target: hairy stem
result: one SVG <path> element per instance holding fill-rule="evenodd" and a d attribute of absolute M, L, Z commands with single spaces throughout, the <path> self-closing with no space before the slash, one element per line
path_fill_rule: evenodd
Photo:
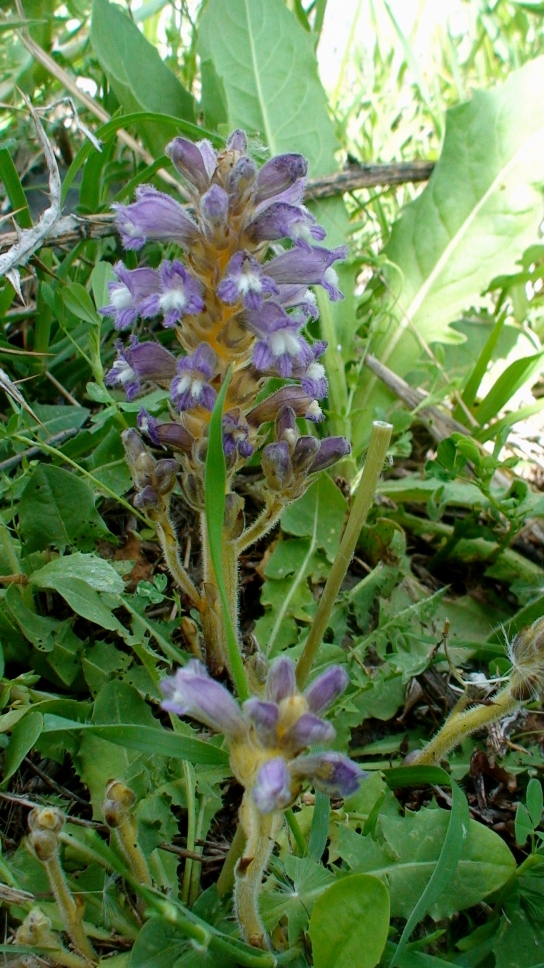
<path fill-rule="evenodd" d="M 165 560 L 173 579 L 182 590 L 192 601 L 197 609 L 202 612 L 205 606 L 202 598 L 184 568 L 180 559 L 178 542 L 167 510 L 156 518 L 157 532 Z"/>
<path fill-rule="evenodd" d="M 476 730 L 503 718 L 516 710 L 521 703 L 512 696 L 510 683 L 488 704 L 475 706 L 463 712 L 453 712 L 439 732 L 411 763 L 419 765 L 431 765 L 439 762 L 456 746 L 467 736 Z"/>
<path fill-rule="evenodd" d="M 245 792 L 240 811 L 240 820 L 246 834 L 247 840 L 244 854 L 237 863 L 235 874 L 235 909 L 244 939 L 254 947 L 265 949 L 270 946 L 259 912 L 259 897 L 262 885 L 262 879 L 283 819 L 282 813 L 278 812 L 263 814 L 258 810 L 251 796 Z"/>
<path fill-rule="evenodd" d="M 360 532 L 374 499 L 374 495 L 391 437 L 392 425 L 379 421 L 374 421 L 372 429 L 372 433 L 364 469 L 354 497 L 352 506 L 339 548 L 324 589 L 303 651 L 297 666 L 297 681 L 300 688 L 305 684 L 322 641 L 335 603 L 350 562 L 353 555 Z"/>
<path fill-rule="evenodd" d="M 44 863 L 52 890 L 67 933 L 78 951 L 92 963 L 96 963 L 96 955 L 85 932 L 82 922 L 83 908 L 79 909 L 73 896 L 68 888 L 60 862 L 57 854 L 56 854 Z"/>
<path fill-rule="evenodd" d="M 269 532 L 279 519 L 284 507 L 282 503 L 272 498 L 271 500 L 255 520 L 242 534 L 236 544 L 238 556 L 249 547 Z"/>

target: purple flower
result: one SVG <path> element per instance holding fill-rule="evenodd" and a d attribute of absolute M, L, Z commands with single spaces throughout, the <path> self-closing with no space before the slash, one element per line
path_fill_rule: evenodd
<path fill-rule="evenodd" d="M 195 315 L 204 311 L 205 305 L 202 295 L 202 286 L 178 259 L 171 262 L 165 261 L 160 268 L 161 287 L 159 291 L 142 302 L 140 313 L 145 318 L 154 316 L 161 312 L 164 316 L 164 327 L 169 328 L 174 327 L 186 315 Z"/>
<path fill-rule="evenodd" d="M 330 796 L 347 797 L 356 792 L 362 779 L 368 776 L 356 763 L 340 753 L 334 752 L 326 752 L 299 757 L 290 764 L 290 773 L 294 780 L 300 782 L 309 781 L 317 789 Z"/>
<path fill-rule="evenodd" d="M 177 169 L 191 185 L 195 187 L 200 193 L 206 192 L 209 186 L 217 165 L 216 154 L 211 143 L 206 139 L 196 143 L 182 137 L 177 137 L 165 147 L 165 154 L 170 158 Z"/>
<path fill-rule="evenodd" d="M 330 742 L 335 736 L 335 732 L 334 728 L 331 724 L 311 713 L 303 713 L 285 736 L 283 743 L 288 749 L 297 752 L 315 743 L 323 743 Z"/>
<path fill-rule="evenodd" d="M 254 218 L 246 228 L 246 234 L 251 243 L 256 244 L 267 241 L 272 241 L 289 238 L 297 244 L 309 247 L 312 241 L 321 241 L 325 236 L 326 232 L 316 221 L 309 211 L 303 206 L 292 205 L 285 202 L 275 202 L 270 205 Z"/>
<path fill-rule="evenodd" d="M 289 385 L 281 388 L 273 393 L 250 411 L 247 418 L 249 423 L 258 428 L 264 423 L 275 420 L 282 407 L 291 407 L 297 416 L 303 416 L 307 419 L 318 421 L 323 419 L 323 415 L 316 401 L 311 398 L 301 386 L 295 385 Z"/>
<path fill-rule="evenodd" d="M 235 409 L 226 413 L 223 418 L 223 446 L 224 452 L 227 457 L 232 457 L 238 453 L 241 457 L 247 459 L 252 455 L 254 449 L 248 438 L 249 434 L 249 426 L 246 419 L 239 409 Z"/>
<path fill-rule="evenodd" d="M 256 368 L 261 371 L 275 371 L 283 379 L 291 376 L 295 367 L 305 370 L 313 358 L 311 348 L 299 331 L 304 321 L 300 318 L 294 318 L 287 315 L 280 305 L 272 301 L 267 301 L 260 312 L 246 311 L 245 319 L 250 328 L 261 337 L 254 346 L 253 361 Z"/>
<path fill-rule="evenodd" d="M 239 707 L 228 690 L 209 676 L 204 665 L 195 659 L 190 659 L 183 668 L 178 669 L 175 675 L 162 680 L 159 686 L 165 698 L 161 704 L 163 709 L 181 716 L 188 715 L 214 730 L 223 733 L 230 739 L 238 739 L 246 735 L 247 727 Z"/>
<path fill-rule="evenodd" d="M 257 191 L 254 204 L 258 205 L 265 200 L 284 192 L 301 179 L 306 179 L 308 164 L 305 158 L 299 154 L 290 153 L 276 156 L 272 158 L 262 166 L 258 173 L 257 180 Z"/>
<path fill-rule="evenodd" d="M 149 414 L 143 407 L 139 412 L 137 418 L 137 424 L 140 431 L 148 435 L 150 439 L 155 446 L 159 446 L 163 445 L 173 449 L 187 452 L 191 451 L 194 440 L 192 436 L 181 424 L 174 422 L 161 422 Z"/>
<path fill-rule="evenodd" d="M 228 212 L 228 196 L 225 190 L 216 184 L 213 184 L 207 192 L 202 196 L 200 204 L 201 213 L 203 218 L 212 231 L 225 226 Z"/>
<path fill-rule="evenodd" d="M 137 201 L 129 205 L 117 204 L 112 206 L 117 213 L 117 223 L 125 248 L 139 250 L 149 238 L 165 242 L 173 241 L 186 248 L 194 244 L 199 235 L 198 227 L 186 213 L 185 209 L 173 198 L 149 185 L 136 188 Z"/>
<path fill-rule="evenodd" d="M 100 309 L 99 312 L 103 315 L 115 317 L 114 325 L 116 329 L 123 330 L 131 326 L 137 320 L 142 302 L 158 290 L 160 286 L 160 276 L 155 270 L 143 267 L 132 270 L 127 269 L 122 262 L 118 262 L 114 268 L 119 281 L 109 281 L 108 286 L 110 304 Z"/>
<path fill-rule="evenodd" d="M 228 137 L 226 143 L 226 150 L 233 151 L 244 153 L 247 151 L 248 143 L 246 132 L 241 129 L 235 129 Z"/>
<path fill-rule="evenodd" d="M 343 458 L 351 453 L 351 446 L 345 437 L 329 437 L 323 439 L 320 443 L 320 447 L 315 459 L 309 468 L 308 473 L 312 474 L 327 469 Z"/>
<path fill-rule="evenodd" d="M 317 320 L 319 317 L 319 311 L 315 294 L 312 290 L 300 285 L 278 285 L 278 294 L 275 301 L 279 303 L 285 308 L 298 308 L 306 318 Z"/>
<path fill-rule="evenodd" d="M 302 366 L 294 366 L 292 373 L 293 376 L 301 379 L 302 389 L 310 396 L 318 400 L 322 399 L 327 393 L 328 387 L 328 383 L 324 366 L 318 362 L 318 358 L 323 354 L 327 346 L 326 341 L 316 341 L 310 348 L 309 360 Z"/>
<path fill-rule="evenodd" d="M 313 681 L 304 693 L 308 706 L 312 713 L 318 715 L 327 710 L 345 690 L 349 683 L 349 677 L 344 667 L 333 665 Z"/>
<path fill-rule="evenodd" d="M 198 407 L 203 407 L 208 410 L 212 411 L 216 397 L 216 391 L 208 382 L 213 378 L 217 361 L 216 355 L 212 348 L 206 343 L 201 343 L 193 353 L 178 360 L 177 367 L 177 374 L 172 381 L 171 390 L 171 398 L 174 405 L 180 412 Z"/>
<path fill-rule="evenodd" d="M 228 177 L 229 207 L 229 211 L 238 211 L 241 200 L 246 199 L 254 184 L 257 176 L 257 168 L 252 159 L 247 156 L 243 155 L 236 162 Z"/>
<path fill-rule="evenodd" d="M 299 478 L 307 474 L 309 468 L 315 459 L 320 449 L 320 442 L 316 437 L 308 435 L 304 435 L 299 437 L 295 444 L 292 456 L 292 467 L 294 475 Z"/>
<path fill-rule="evenodd" d="M 217 288 L 217 293 L 221 300 L 230 305 L 242 300 L 244 307 L 250 310 L 261 310 L 264 294 L 278 294 L 278 288 L 272 279 L 263 273 L 260 265 L 255 258 L 245 251 L 238 251 L 229 261 L 222 281 Z"/>
<path fill-rule="evenodd" d="M 285 809 L 293 799 L 291 791 L 291 778 L 286 763 L 282 757 L 276 757 L 267 761 L 259 770 L 252 793 L 258 809 L 265 814 Z"/>
<path fill-rule="evenodd" d="M 118 357 L 106 376 L 105 381 L 108 386 L 120 385 L 125 389 L 128 400 L 132 400 L 139 392 L 143 381 L 151 381 L 159 383 L 167 382 L 171 380 L 176 371 L 176 360 L 174 356 L 157 342 L 148 342 L 140 343 L 134 335 L 126 348 L 118 339 L 115 344 L 118 353 Z"/>
<path fill-rule="evenodd" d="M 254 728 L 260 742 L 267 747 L 273 747 L 277 745 L 277 729 L 279 714 L 279 709 L 276 702 L 268 702 L 253 698 L 246 701 L 243 706 L 243 710 L 244 714 Z"/>
<path fill-rule="evenodd" d="M 292 473 L 292 466 L 289 446 L 286 441 L 282 441 L 275 443 L 271 443 L 265 446 L 262 452 L 261 459 L 261 465 L 266 481 L 267 487 L 273 490 L 282 491 Z"/>
<path fill-rule="evenodd" d="M 312 247 L 304 248 L 296 246 L 266 264 L 266 272 L 280 285 L 290 285 L 297 284 L 306 286 L 320 284 L 328 291 L 331 300 L 335 301 L 343 298 L 343 294 L 336 288 L 337 276 L 331 264 L 336 261 L 345 259 L 347 255 L 347 246 L 342 246 L 332 250 L 320 247 Z"/>
<path fill-rule="evenodd" d="M 296 682 L 296 671 L 294 662 L 288 656 L 279 656 L 270 665 L 266 682 L 266 694 L 268 699 L 275 703 L 279 703 L 283 700 L 296 694 L 297 689 Z"/>

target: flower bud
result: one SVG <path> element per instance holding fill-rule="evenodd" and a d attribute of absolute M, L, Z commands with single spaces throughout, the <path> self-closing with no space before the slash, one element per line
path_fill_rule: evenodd
<path fill-rule="evenodd" d="M 271 663 L 266 682 L 266 692 L 267 698 L 276 703 L 280 703 L 281 701 L 294 695 L 297 691 L 296 680 L 296 671 L 294 663 L 291 659 L 286 656 L 280 656 Z"/>
<path fill-rule="evenodd" d="M 261 460 L 261 465 L 265 478 L 267 487 L 275 491 L 282 491 L 286 484 L 292 473 L 291 461 L 288 444 L 284 441 L 268 444 L 263 450 Z"/>
<path fill-rule="evenodd" d="M 349 683 L 349 675 L 343 666 L 333 665 L 311 683 L 304 693 L 308 706 L 312 713 L 319 715 L 328 709 L 345 690 Z"/>
<path fill-rule="evenodd" d="M 276 757 L 266 762 L 259 770 L 252 792 L 254 800 L 261 813 L 266 814 L 278 810 L 285 809 L 293 799 L 291 791 L 291 778 L 286 763 L 282 757 Z"/>
<path fill-rule="evenodd" d="M 290 764 L 290 771 L 293 778 L 299 782 L 309 781 L 314 787 L 330 796 L 347 797 L 356 792 L 362 779 L 368 776 L 356 763 L 340 753 L 332 752 L 326 752 L 312 755 L 299 757 Z"/>

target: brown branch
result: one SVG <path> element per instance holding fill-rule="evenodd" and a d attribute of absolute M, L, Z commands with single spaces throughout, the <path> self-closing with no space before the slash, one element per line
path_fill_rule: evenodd
<path fill-rule="evenodd" d="M 419 182 L 428 180 L 434 168 L 434 162 L 418 161 L 387 164 L 350 164 L 341 171 L 319 178 L 309 180 L 305 193 L 305 200 L 311 201 L 344 193 L 358 189 L 380 186 L 387 186 Z"/>
<path fill-rule="evenodd" d="M 380 185 L 393 185 L 427 180 L 434 167 L 433 163 L 423 162 L 413 162 L 388 165 L 371 165 L 351 166 L 343 171 L 322 178 L 309 180 L 305 196 L 306 200 L 315 200 L 341 194 L 359 188 Z M 115 235 L 116 231 L 113 213 L 83 216 L 69 215 L 61 218 L 44 240 L 44 245 L 72 246 L 80 241 L 91 238 L 95 239 Z M 19 239 L 19 234 L 14 232 L 0 234 L 0 255 Z"/>

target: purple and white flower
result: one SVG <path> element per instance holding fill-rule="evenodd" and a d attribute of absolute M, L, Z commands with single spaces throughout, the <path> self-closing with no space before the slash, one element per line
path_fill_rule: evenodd
<path fill-rule="evenodd" d="M 199 228 L 187 214 L 183 206 L 170 196 L 147 184 L 136 188 L 136 202 L 126 205 L 117 203 L 112 206 L 117 214 L 117 223 L 125 248 L 131 250 L 140 249 L 148 239 L 166 242 L 172 241 L 187 249 L 199 238 Z"/>
<path fill-rule="evenodd" d="M 274 241 L 289 237 L 297 245 L 309 247 L 313 241 L 320 241 L 324 239 L 326 234 L 325 229 L 317 224 L 316 220 L 304 206 L 293 205 L 286 202 L 274 202 L 268 206 L 250 222 L 246 229 L 246 234 L 251 243 L 256 244 L 267 241 Z"/>
<path fill-rule="evenodd" d="M 98 310 L 102 315 L 115 317 L 114 325 L 117 330 L 124 330 L 131 326 L 139 316 L 142 303 L 160 289 L 160 274 L 152 269 L 143 267 L 132 270 L 127 269 L 121 261 L 113 267 L 118 280 L 113 280 L 108 283 L 108 290 L 110 301 L 108 305 Z"/>
<path fill-rule="evenodd" d="M 216 390 L 211 386 L 209 381 L 213 379 L 217 363 L 217 358 L 213 349 L 206 343 L 201 343 L 193 353 L 179 359 L 177 365 L 177 373 L 171 384 L 171 398 L 174 405 L 179 411 L 187 411 L 199 406 L 211 411 L 214 405 L 216 397 Z"/>
<path fill-rule="evenodd" d="M 245 251 L 240 251 L 235 253 L 228 263 L 223 279 L 217 288 L 217 294 L 223 302 L 231 305 L 241 300 L 245 308 L 257 311 L 261 309 L 264 295 L 277 294 L 279 290 L 275 282 L 262 272 L 262 268 L 255 258 Z"/>
<path fill-rule="evenodd" d="M 116 341 L 115 346 L 118 352 L 118 356 L 112 367 L 106 375 L 105 382 L 107 386 L 120 386 L 124 388 L 128 400 L 132 400 L 140 391 L 142 382 L 149 381 L 157 383 L 169 383 L 176 371 L 176 358 L 158 342 L 146 342 L 140 343 L 136 336 L 132 336 L 128 345 L 124 347 L 120 340 Z"/>
<path fill-rule="evenodd" d="M 160 313 L 164 316 L 163 323 L 166 328 L 171 328 L 177 325 L 183 317 L 187 315 L 192 316 L 201 313 L 205 306 L 202 285 L 178 259 L 171 262 L 165 261 L 160 268 L 160 291 L 153 294 L 143 301 L 139 314 L 144 318 L 152 317 Z"/>
<path fill-rule="evenodd" d="M 266 264 L 267 274 L 279 285 L 321 285 L 326 289 L 332 301 L 342 300 L 343 296 L 337 286 L 338 278 L 335 271 L 332 267 L 333 263 L 339 260 L 344 260 L 347 256 L 347 246 L 341 246 L 333 250 L 315 246 L 307 247 L 296 246 Z"/>

